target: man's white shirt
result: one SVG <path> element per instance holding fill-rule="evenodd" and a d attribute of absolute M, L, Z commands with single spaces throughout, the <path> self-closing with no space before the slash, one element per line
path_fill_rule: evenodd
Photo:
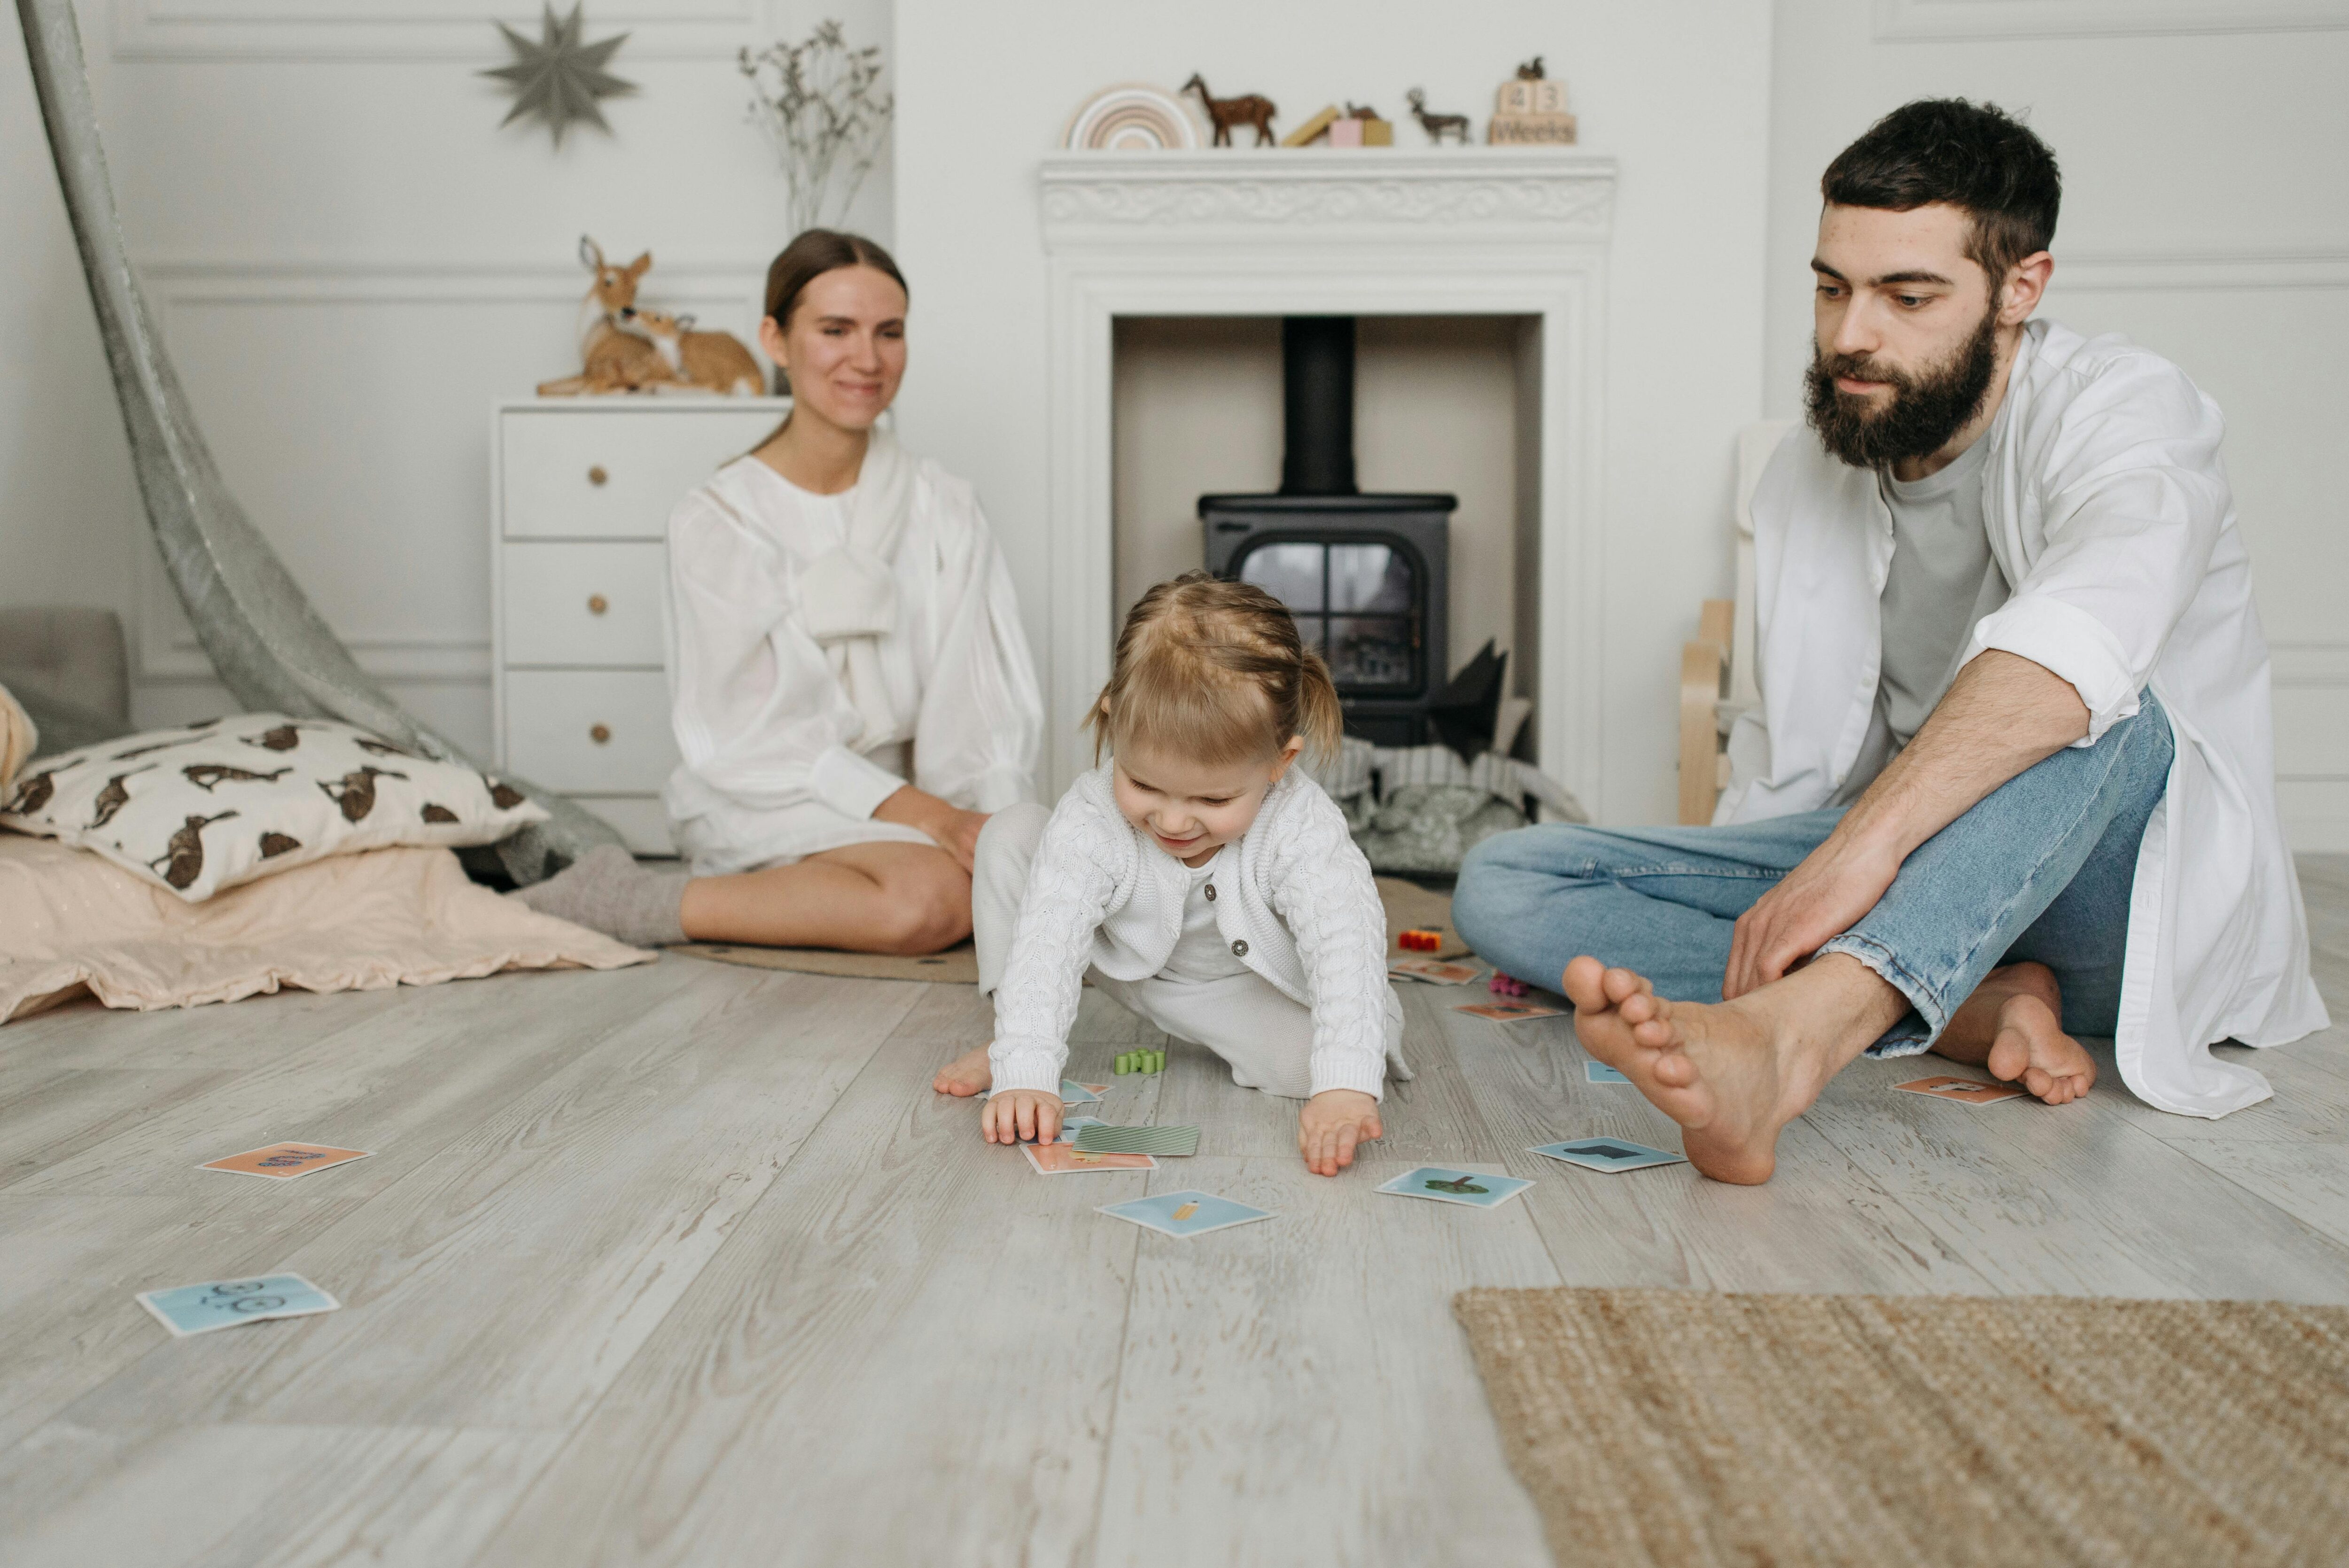
<path fill-rule="evenodd" d="M 2148 1103 L 2179 1113 L 2218 1118 L 2271 1094 L 2258 1072 L 2210 1056 L 2209 1045 L 2229 1039 L 2257 1047 L 2288 1043 L 2330 1023 L 2311 976 L 2304 907 L 2276 811 L 2269 659 L 2220 451 L 2223 418 L 2177 366 L 2115 335 L 2090 339 L 2052 322 L 2027 324 L 1987 453 L 1981 503 L 1992 550 L 2013 593 L 1975 625 L 1961 662 L 1994 648 L 2033 661 L 2074 685 L 2090 714 L 2085 747 L 2136 712 L 2148 686 L 2169 714 L 2177 747 L 2165 796 L 2149 820 L 2137 860 L 2116 1044 L 2123 1081 Z M 1732 730 L 1732 777 L 1713 820 L 1739 823 L 1816 810 L 1850 777 L 1868 731 L 1881 672 L 1880 595 L 1893 552 L 1892 523 L 1875 471 L 1845 464 L 1800 427 L 1781 441 L 1754 493 L 1756 663 L 1762 699 Z"/>

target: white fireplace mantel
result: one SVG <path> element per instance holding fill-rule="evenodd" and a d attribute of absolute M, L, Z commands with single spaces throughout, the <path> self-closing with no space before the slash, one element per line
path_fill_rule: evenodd
<path fill-rule="evenodd" d="M 1574 151 L 1527 149 L 1319 150 L 1070 152 L 1045 157 L 1040 169 L 1040 220 L 1050 271 L 1051 638 L 1048 768 L 1056 791 L 1087 764 L 1078 721 L 1105 680 L 1112 640 L 1112 326 L 1117 316 L 1310 314 L 1523 315 L 1539 321 L 1537 513 L 1539 551 L 1537 745 L 1541 765 L 1588 800 L 1598 798 L 1600 654 L 1599 549 L 1605 263 L 1616 176 L 1614 160 Z"/>

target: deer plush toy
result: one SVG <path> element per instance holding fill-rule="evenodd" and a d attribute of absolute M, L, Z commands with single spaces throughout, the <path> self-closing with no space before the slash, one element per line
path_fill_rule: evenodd
<path fill-rule="evenodd" d="M 623 315 L 626 325 L 645 335 L 663 363 L 670 379 L 680 386 L 730 395 L 758 396 L 762 389 L 761 370 L 748 347 L 725 332 L 694 330 L 692 315 L 674 315 L 657 310 L 632 308 Z"/>
<path fill-rule="evenodd" d="M 581 307 L 578 339 L 583 366 L 581 374 L 538 385 L 540 396 L 564 396 L 636 391 L 673 379 L 656 347 L 643 336 L 624 327 L 623 319 L 633 308 L 639 283 L 653 263 L 648 251 L 624 266 L 608 263 L 592 238 L 582 235 L 578 258 L 591 274 L 591 284 Z"/>

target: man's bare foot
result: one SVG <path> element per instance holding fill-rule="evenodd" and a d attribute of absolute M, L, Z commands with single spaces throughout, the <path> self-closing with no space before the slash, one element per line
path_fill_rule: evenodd
<path fill-rule="evenodd" d="M 1649 1099 L 1682 1127 L 1685 1152 L 1702 1174 L 1726 1182 L 1755 1185 L 1767 1181 L 1775 1169 L 1775 1143 L 1783 1128 L 1809 1106 L 1834 1067 L 1822 1073 L 1797 1031 L 1785 1026 L 1774 992 L 1790 983 L 1783 981 L 1733 1002 L 1711 1006 L 1659 999 L 1647 980 L 1628 969 L 1606 968 L 1587 955 L 1574 959 L 1563 975 L 1563 991 L 1574 1002 L 1577 1036 L 1590 1054 L 1624 1073 Z"/>
<path fill-rule="evenodd" d="M 981 1046 L 963 1055 L 939 1071 L 934 1079 L 934 1089 L 937 1092 L 965 1098 L 985 1092 L 991 1086 L 991 1068 L 988 1047 Z"/>
<path fill-rule="evenodd" d="M 1984 1067 L 2002 1081 L 2020 1081 L 2028 1091 L 2050 1105 L 2062 1105 L 2086 1094 L 2097 1070 L 2090 1053 L 2061 1029 L 2061 995 L 2054 974 L 2043 965 L 2026 961 L 1993 970 L 1953 1016 L 1933 1050 L 1950 1059 Z"/>

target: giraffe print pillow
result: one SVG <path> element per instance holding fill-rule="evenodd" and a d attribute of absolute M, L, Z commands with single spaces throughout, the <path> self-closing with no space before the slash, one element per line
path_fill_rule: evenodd
<path fill-rule="evenodd" d="M 116 739 L 31 762 L 19 773 L 0 813 L 0 826 L 88 849 L 196 903 L 228 887 L 336 854 L 390 846 L 464 846 L 493 843 L 548 814 L 514 789 L 460 764 L 421 758 L 349 725 L 261 712 Z"/>

